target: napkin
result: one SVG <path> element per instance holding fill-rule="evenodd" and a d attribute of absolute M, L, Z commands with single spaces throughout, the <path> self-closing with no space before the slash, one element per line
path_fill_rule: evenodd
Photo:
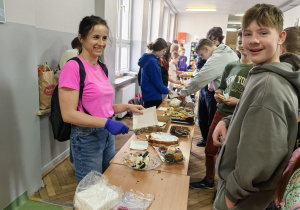
<path fill-rule="evenodd" d="M 132 140 L 130 144 L 130 149 L 139 150 L 144 150 L 148 148 L 148 141 L 138 141 Z"/>

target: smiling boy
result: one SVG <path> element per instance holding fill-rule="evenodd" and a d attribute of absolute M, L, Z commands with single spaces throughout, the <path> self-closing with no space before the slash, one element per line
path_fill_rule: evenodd
<path fill-rule="evenodd" d="M 243 94 L 233 114 L 226 136 L 226 138 L 217 160 L 217 169 L 220 180 L 217 195 L 214 204 L 214 209 L 243 209 L 241 210 L 265 209 L 274 198 L 277 183 L 289 159 L 294 147 L 297 133 L 298 103 L 298 99 L 300 90 L 299 67 L 294 63 L 288 63 L 288 59 L 279 61 L 281 44 L 285 41 L 286 34 L 283 30 L 283 15 L 281 11 L 273 5 L 265 4 L 257 4 L 246 11 L 242 21 L 243 43 L 244 48 L 248 56 L 255 66 L 249 73 Z"/>

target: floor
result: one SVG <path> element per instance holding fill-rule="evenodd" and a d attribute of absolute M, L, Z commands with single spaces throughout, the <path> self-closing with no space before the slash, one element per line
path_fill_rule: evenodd
<path fill-rule="evenodd" d="M 59 163 L 51 170 L 47 173 L 43 175 L 43 180 L 45 184 L 45 187 L 40 189 L 34 196 L 37 199 L 47 200 L 60 203 L 73 205 L 73 199 L 76 188 L 76 180 L 74 172 L 71 164 L 68 157 L 67 157 Z M 193 140 L 188 173 L 192 182 L 196 181 L 200 181 L 205 175 L 205 162 L 204 147 L 197 147 L 196 144 L 201 138 L 199 126 L 195 126 L 195 131 Z M 201 189 L 203 190 L 195 190 L 190 188 L 189 191 L 188 206 L 188 210 L 212 210 L 212 199 L 214 195 L 215 190 Z M 133 134 L 132 129 L 132 119 L 128 118 L 125 118 L 121 121 L 130 127 L 129 133 L 125 135 L 120 135 L 116 136 L 115 140 L 116 144 L 116 153 L 120 149 L 131 136 Z"/>

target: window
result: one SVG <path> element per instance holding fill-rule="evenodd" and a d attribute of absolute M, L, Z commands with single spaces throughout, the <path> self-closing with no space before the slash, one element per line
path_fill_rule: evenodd
<path fill-rule="evenodd" d="M 130 54 L 131 40 L 130 36 L 131 22 L 131 10 L 132 0 L 118 0 L 118 22 L 117 26 L 116 43 L 116 75 L 118 76 L 129 70 L 130 62 L 129 64 L 130 58 Z"/>
<path fill-rule="evenodd" d="M 148 24 L 147 39 L 147 43 L 150 43 L 151 39 L 151 28 L 152 12 L 152 0 L 149 0 L 149 4 L 148 17 Z"/>

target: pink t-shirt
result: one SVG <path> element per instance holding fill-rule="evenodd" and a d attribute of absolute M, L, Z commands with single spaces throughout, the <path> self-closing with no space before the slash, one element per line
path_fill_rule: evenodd
<path fill-rule="evenodd" d="M 114 113 L 113 108 L 114 91 L 109 81 L 100 65 L 94 66 L 90 64 L 83 59 L 79 56 L 77 56 L 82 62 L 84 66 L 86 72 L 85 85 L 83 91 L 82 102 L 85 108 L 92 116 L 104 118 L 112 117 Z M 59 88 L 64 87 L 80 91 L 80 87 L 79 85 L 80 81 L 79 70 L 79 66 L 77 62 L 73 60 L 69 60 L 63 67 L 59 75 Z M 84 113 L 80 100 L 78 105 L 77 110 Z"/>

